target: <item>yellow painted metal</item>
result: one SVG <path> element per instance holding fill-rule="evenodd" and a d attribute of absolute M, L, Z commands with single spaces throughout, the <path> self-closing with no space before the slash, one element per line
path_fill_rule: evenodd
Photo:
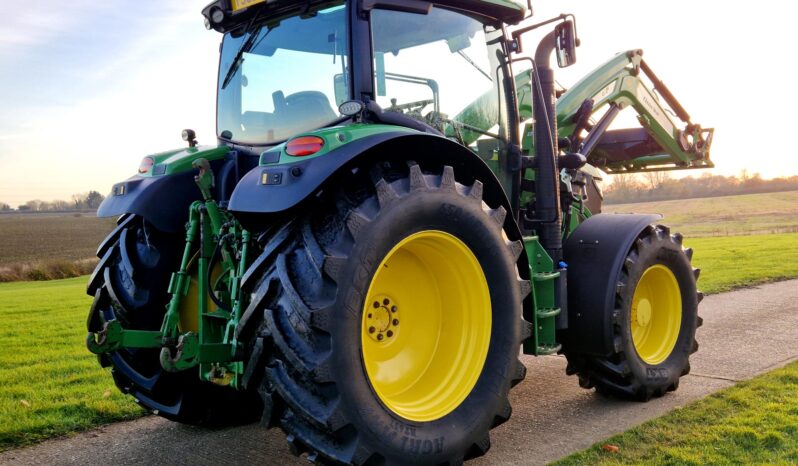
<path fill-rule="evenodd" d="M 666 360 L 673 350 L 680 332 L 682 316 L 682 303 L 679 285 L 672 271 L 664 265 L 656 264 L 645 270 L 637 285 L 633 296 L 630 317 L 631 333 L 635 349 L 642 360 L 651 365 L 657 365 Z"/>
<path fill-rule="evenodd" d="M 441 418 L 454 410 L 464 401 L 475 385 L 483 369 L 491 338 L 492 313 L 489 288 L 482 267 L 474 254 L 462 241 L 451 234 L 435 230 L 427 230 L 410 235 L 395 245 L 382 261 L 372 279 L 363 308 L 361 341 L 363 362 L 372 387 L 383 404 L 397 415 L 410 421 L 426 422 Z"/>
<path fill-rule="evenodd" d="M 179 313 L 180 320 L 178 326 L 180 332 L 199 332 L 199 294 L 198 269 L 196 262 L 189 266 L 190 282 L 187 295 L 183 297 L 180 304 Z M 221 273 L 222 269 L 221 265 L 217 262 L 211 275 L 211 283 L 215 283 Z M 218 308 L 209 297 L 208 300 L 208 312 L 213 312 Z"/>
<path fill-rule="evenodd" d="M 232 10 L 237 11 L 248 7 L 257 4 L 266 2 L 269 0 L 232 0 L 231 5 L 232 3 Z"/>

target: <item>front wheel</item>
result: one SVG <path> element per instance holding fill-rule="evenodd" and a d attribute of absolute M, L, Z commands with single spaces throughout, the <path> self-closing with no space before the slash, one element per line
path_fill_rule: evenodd
<path fill-rule="evenodd" d="M 568 372 L 578 374 L 581 387 L 595 388 L 600 392 L 644 401 L 677 389 L 680 377 L 690 372 L 689 356 L 699 348 L 694 336 L 702 321 L 697 314 L 698 303 L 703 295 L 695 290 L 698 271 L 691 266 L 692 250 L 682 248 L 682 237 L 678 234 L 671 234 L 667 227 L 659 225 L 645 228 L 627 253 L 615 287 L 615 308 L 610 317 L 614 350 L 610 355 L 582 354 L 565 349 L 568 360 Z"/>
<path fill-rule="evenodd" d="M 521 245 L 508 240 L 503 232 L 504 208 L 490 209 L 482 200 L 479 180 L 468 186 L 456 182 L 451 166 L 425 172 L 418 165 L 390 166 L 374 179 L 355 175 L 315 211 L 285 228 L 293 232 L 278 235 L 265 248 L 268 259 L 258 263 L 260 277 L 240 330 L 242 337 L 251 333 L 252 367 L 261 367 L 248 383 L 259 386 L 272 421 L 283 428 L 295 453 L 307 452 L 312 459 L 353 464 L 455 464 L 485 453 L 490 445 L 489 430 L 507 420 L 511 412 L 507 395 L 510 387 L 522 379 L 526 371 L 518 359 L 519 346 L 526 331 L 521 315 L 522 290 L 529 288 L 520 280 L 515 264 Z"/>

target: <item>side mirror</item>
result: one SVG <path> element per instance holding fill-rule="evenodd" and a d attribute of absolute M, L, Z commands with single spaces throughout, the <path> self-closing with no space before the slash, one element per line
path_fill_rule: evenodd
<path fill-rule="evenodd" d="M 576 37 L 574 22 L 570 19 L 559 24 L 555 28 L 555 44 L 558 67 L 563 68 L 570 66 L 576 62 L 576 48 L 578 45 L 578 40 Z"/>

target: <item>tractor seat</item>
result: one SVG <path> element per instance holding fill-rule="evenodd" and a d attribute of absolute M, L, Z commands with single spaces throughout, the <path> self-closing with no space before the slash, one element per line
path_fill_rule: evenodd
<path fill-rule="evenodd" d="M 275 107 L 275 115 L 279 120 L 281 125 L 288 133 L 293 134 L 328 124 L 336 119 L 337 115 L 330 104 L 328 97 L 324 93 L 317 91 L 301 91 L 287 96 L 282 100 L 281 105 Z"/>

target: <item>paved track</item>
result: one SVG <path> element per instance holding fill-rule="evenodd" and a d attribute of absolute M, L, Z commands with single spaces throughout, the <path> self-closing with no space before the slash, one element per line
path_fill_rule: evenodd
<path fill-rule="evenodd" d="M 617 433 L 744 379 L 783 365 L 798 358 L 798 279 L 707 297 L 699 308 L 705 324 L 697 334 L 702 349 L 692 357 L 692 373 L 683 378 L 678 391 L 647 403 L 616 401 L 579 388 L 575 378 L 564 375 L 565 361 L 562 357 L 522 358 L 528 370 L 527 378 L 511 392 L 514 413 L 511 420 L 492 432 L 492 448 L 486 456 L 470 463 L 474 465 L 525 465 L 542 464 L 586 447 L 612 434 Z M 123 465 L 144 464 L 194 465 L 203 464 L 251 464 L 298 465 L 307 463 L 290 455 L 282 433 L 276 429 L 267 431 L 255 425 L 221 430 L 211 430 L 183 426 L 152 416 L 138 420 L 106 426 L 64 439 L 51 440 L 33 447 L 0 453 L 0 464 L 44 465 L 81 464 Z"/>

